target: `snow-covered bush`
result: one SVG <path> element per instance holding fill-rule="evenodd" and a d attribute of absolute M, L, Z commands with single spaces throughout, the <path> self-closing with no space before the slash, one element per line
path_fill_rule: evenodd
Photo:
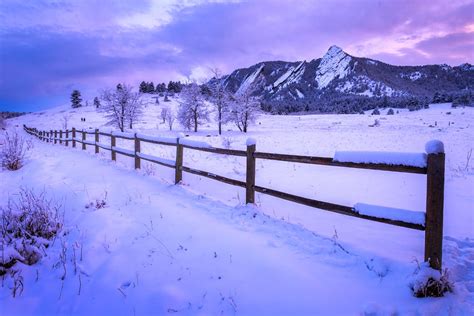
<path fill-rule="evenodd" d="M 375 108 L 371 114 L 372 115 L 380 115 L 380 112 L 378 108 L 376 108 L 376 110 Z"/>
<path fill-rule="evenodd" d="M 42 257 L 45 250 L 63 227 L 63 218 L 60 212 L 60 206 L 47 199 L 44 193 L 37 194 L 33 191 L 29 189 L 22 189 L 18 194 L 16 199 L 10 198 L 6 206 L 0 208 L 0 233 L 1 237 L 0 260 L 0 275 L 6 274 L 18 262 L 29 265 L 36 264 Z"/>
<path fill-rule="evenodd" d="M 387 113 L 387 115 L 394 115 L 394 110 L 391 108 L 390 108 Z"/>
<path fill-rule="evenodd" d="M 232 138 L 228 137 L 223 137 L 222 140 L 222 146 L 226 149 L 230 149 L 232 145 L 233 141 Z"/>
<path fill-rule="evenodd" d="M 88 203 L 85 206 L 86 209 L 93 209 L 98 210 L 107 207 L 107 196 L 108 194 L 106 190 L 104 193 L 104 196 L 101 198 L 96 198 L 95 200 Z"/>
<path fill-rule="evenodd" d="M 26 150 L 25 142 L 23 138 L 16 132 L 12 134 L 6 132 L 4 142 L 0 154 L 1 163 L 3 168 L 10 170 L 17 170 L 21 168 L 23 164 L 25 158 Z"/>
<path fill-rule="evenodd" d="M 412 279 L 410 282 L 410 287 L 413 291 L 413 295 L 417 297 L 442 297 L 447 292 L 452 292 L 453 286 L 451 282 L 449 281 L 449 277 L 447 269 L 440 271 L 430 268 L 428 262 L 423 262 L 425 263 L 419 264 L 413 275 Z"/>

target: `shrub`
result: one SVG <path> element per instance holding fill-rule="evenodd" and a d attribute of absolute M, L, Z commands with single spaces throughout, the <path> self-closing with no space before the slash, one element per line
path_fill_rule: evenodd
<path fill-rule="evenodd" d="M 418 267 L 415 271 L 412 279 L 410 283 L 410 287 L 412 290 L 414 296 L 419 298 L 424 297 L 442 297 L 447 292 L 452 292 L 453 286 L 449 279 L 448 270 L 446 269 L 440 272 L 429 267 L 428 261 L 418 265 Z"/>
<path fill-rule="evenodd" d="M 394 115 L 394 110 L 391 108 L 390 108 L 387 113 L 387 115 Z"/>
<path fill-rule="evenodd" d="M 46 198 L 44 193 L 36 194 L 31 189 L 22 189 L 17 196 L 17 199 L 10 198 L 6 206 L 0 209 L 1 214 L 0 231 L 2 242 L 0 251 L 0 275 L 6 274 L 18 261 L 28 265 L 36 264 L 42 257 L 45 249 L 61 230 L 63 226 L 63 218 L 59 212 L 60 208 L 59 206 Z"/>
<path fill-rule="evenodd" d="M 23 165 L 24 160 L 26 152 L 25 142 L 23 138 L 19 134 L 15 132 L 11 135 L 7 132 L 5 134 L 5 141 L 1 151 L 0 156 L 3 168 L 10 170 L 16 170 L 20 169 Z"/>
<path fill-rule="evenodd" d="M 380 115 L 380 112 L 378 108 L 376 108 L 376 110 L 375 108 L 371 114 L 372 115 Z"/>
<path fill-rule="evenodd" d="M 6 124 L 5 119 L 1 113 L 0 116 L 0 129 L 4 129 L 6 128 Z"/>

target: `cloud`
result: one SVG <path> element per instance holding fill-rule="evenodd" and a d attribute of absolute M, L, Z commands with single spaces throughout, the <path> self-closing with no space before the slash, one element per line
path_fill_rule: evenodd
<path fill-rule="evenodd" d="M 207 69 L 218 67 L 225 73 L 266 60 L 308 60 L 321 57 L 330 45 L 336 44 L 355 56 L 365 56 L 396 64 L 450 63 L 473 62 L 473 2 L 432 0 L 428 6 L 424 0 L 375 1 L 371 0 L 347 1 L 283 1 L 264 0 L 258 1 L 149 0 L 104 2 L 95 0 L 77 1 L 19 1 L 5 0 L 0 3 L 0 107 L 20 110 L 53 106 L 55 102 L 68 103 L 70 90 L 77 87 L 90 99 L 97 94 L 97 90 L 121 82 L 127 82 L 136 86 L 143 80 L 158 82 L 191 78 L 201 80 L 208 75 Z"/>

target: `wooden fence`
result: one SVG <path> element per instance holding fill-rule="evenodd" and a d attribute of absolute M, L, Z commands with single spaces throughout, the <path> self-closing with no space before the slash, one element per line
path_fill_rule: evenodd
<path fill-rule="evenodd" d="M 425 231 L 425 248 L 424 259 L 429 262 L 432 268 L 441 270 L 442 261 L 443 216 L 444 194 L 445 153 L 428 154 L 426 167 L 418 167 L 401 165 L 340 162 L 328 157 L 303 156 L 261 152 L 256 152 L 256 143 L 248 142 L 246 151 L 211 147 L 203 143 L 190 141 L 184 138 L 174 138 L 152 137 L 147 135 L 118 132 L 105 133 L 98 130 L 59 130 L 41 131 L 24 125 L 24 130 L 28 133 L 37 137 L 42 141 L 63 144 L 68 147 L 71 142 L 72 148 L 76 147 L 76 143 L 80 143 L 83 151 L 89 145 L 94 147 L 96 154 L 101 149 L 111 151 L 111 159 L 115 161 L 117 153 L 133 158 L 136 170 L 141 168 L 141 159 L 149 162 L 175 169 L 175 185 L 182 180 L 183 172 L 205 177 L 228 184 L 245 188 L 246 192 L 246 203 L 255 203 L 255 192 L 257 192 L 319 209 L 359 218 L 407 228 Z M 421 224 L 362 214 L 353 207 L 326 202 L 303 197 L 255 185 L 256 173 L 256 159 L 261 159 L 338 167 L 365 169 L 408 173 L 427 174 L 427 187 L 425 225 Z M 217 154 L 246 157 L 246 182 L 240 181 L 182 165 L 184 149 L 197 150 Z M 176 157 L 174 161 L 141 153 L 141 142 L 176 147 Z M 116 147 L 116 138 L 134 141 L 134 150 Z M 110 144 L 100 143 L 100 136 L 110 137 Z M 88 140 L 86 135 L 92 135 L 93 140 Z"/>

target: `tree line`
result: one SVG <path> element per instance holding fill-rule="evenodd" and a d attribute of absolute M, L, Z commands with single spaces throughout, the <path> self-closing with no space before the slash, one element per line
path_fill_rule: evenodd
<path fill-rule="evenodd" d="M 180 81 L 171 81 L 167 84 L 167 86 L 165 82 L 156 84 L 156 87 L 153 82 L 154 81 L 148 82 L 142 81 L 139 86 L 139 92 L 144 93 L 167 93 L 165 92 L 174 93 L 180 93 L 182 89 L 183 85 Z"/>

